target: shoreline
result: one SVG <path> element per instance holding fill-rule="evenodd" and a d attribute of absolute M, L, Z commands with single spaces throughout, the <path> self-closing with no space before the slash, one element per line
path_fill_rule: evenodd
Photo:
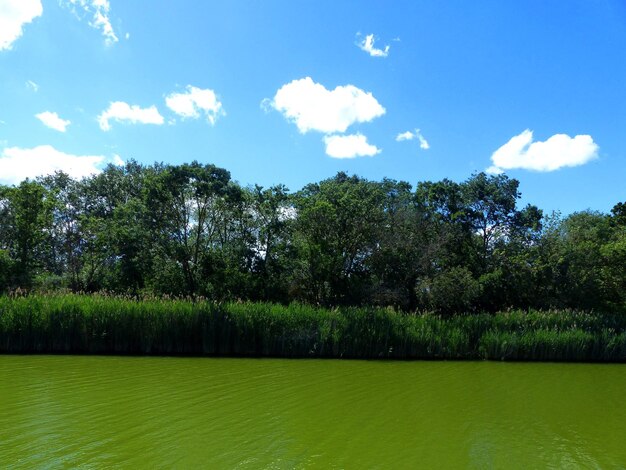
<path fill-rule="evenodd" d="M 422 357 L 410 358 L 386 357 L 381 358 L 369 357 L 344 357 L 322 356 L 278 356 L 256 355 L 218 355 L 184 354 L 154 354 L 132 353 L 90 352 L 14 352 L 0 351 L 0 357 L 83 357 L 118 358 L 191 359 L 202 359 L 263 360 L 312 361 L 332 362 L 337 361 L 349 362 L 408 363 L 464 363 L 527 364 L 559 364 L 620 365 L 626 365 L 626 360 L 618 360 L 606 361 L 600 360 L 538 359 L 456 358 Z"/>
<path fill-rule="evenodd" d="M 373 360 L 444 360 L 619 363 L 626 362 L 626 316 L 613 313 L 562 311 L 515 311 L 492 314 L 480 313 L 443 317 L 430 314 L 408 314 L 386 309 L 367 307 L 352 307 L 328 309 L 299 304 L 284 305 L 261 303 L 216 303 L 201 301 L 153 299 L 139 300 L 98 295 L 34 295 L 16 298 L 0 297 L 0 354 L 29 354 L 202 357 L 358 359 Z"/>

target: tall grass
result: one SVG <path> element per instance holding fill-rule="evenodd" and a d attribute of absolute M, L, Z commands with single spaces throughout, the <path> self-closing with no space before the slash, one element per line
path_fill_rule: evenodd
<path fill-rule="evenodd" d="M 487 314 L 462 315 L 445 318 L 428 314 L 409 315 L 385 309 L 367 308 L 324 309 L 298 304 L 286 306 L 264 303 L 232 303 L 220 304 L 204 301 L 153 299 L 138 300 L 100 295 L 67 295 L 0 297 L 0 353 L 68 353 L 303 357 L 430 359 L 465 359 L 626 362 L 626 316 L 621 315 L 567 311 L 530 312 L 516 311 L 493 315 Z"/>

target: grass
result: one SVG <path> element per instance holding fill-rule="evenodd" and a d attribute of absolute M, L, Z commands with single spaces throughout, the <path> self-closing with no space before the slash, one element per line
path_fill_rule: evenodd
<path fill-rule="evenodd" d="M 492 315 L 488 314 L 461 315 L 445 318 L 429 314 L 409 315 L 386 309 L 368 308 L 325 309 L 299 304 L 286 306 L 263 303 L 216 303 L 201 301 L 162 299 L 134 299 L 101 295 L 64 295 L 0 297 L 0 353 L 57 353 L 246 356 L 421 359 L 463 359 L 626 362 L 626 315 L 568 311 L 514 311 Z"/>

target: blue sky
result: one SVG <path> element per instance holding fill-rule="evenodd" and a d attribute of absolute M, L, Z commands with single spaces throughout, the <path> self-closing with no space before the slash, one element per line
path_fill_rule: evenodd
<path fill-rule="evenodd" d="M 616 202 L 626 200 L 626 156 L 623 143 L 626 127 L 626 3 L 621 0 L 544 2 L 462 1 L 353 2 L 319 1 L 278 1 L 0 0 L 0 183 L 9 184 L 58 168 L 78 176 L 124 161 L 181 163 L 196 160 L 225 167 L 240 184 L 285 184 L 293 190 L 343 171 L 377 180 L 387 177 L 415 182 L 448 178 L 461 182 L 477 171 L 503 172 L 520 180 L 523 202 L 566 213 L 589 208 L 607 212 Z"/>

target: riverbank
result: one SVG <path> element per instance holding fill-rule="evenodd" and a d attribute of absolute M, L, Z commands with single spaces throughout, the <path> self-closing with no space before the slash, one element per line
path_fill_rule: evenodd
<path fill-rule="evenodd" d="M 151 299 L 137 300 L 97 295 L 64 295 L 0 298 L 0 353 L 46 353 L 287 357 L 391 359 L 470 359 L 540 361 L 626 362 L 626 319 L 624 315 L 567 311 L 514 311 L 495 314 L 458 315 L 447 318 L 426 314 L 410 315 L 386 309 L 360 308 L 325 309 L 298 304 L 286 306 L 262 303 L 231 303 L 193 302 L 186 300 Z"/>

